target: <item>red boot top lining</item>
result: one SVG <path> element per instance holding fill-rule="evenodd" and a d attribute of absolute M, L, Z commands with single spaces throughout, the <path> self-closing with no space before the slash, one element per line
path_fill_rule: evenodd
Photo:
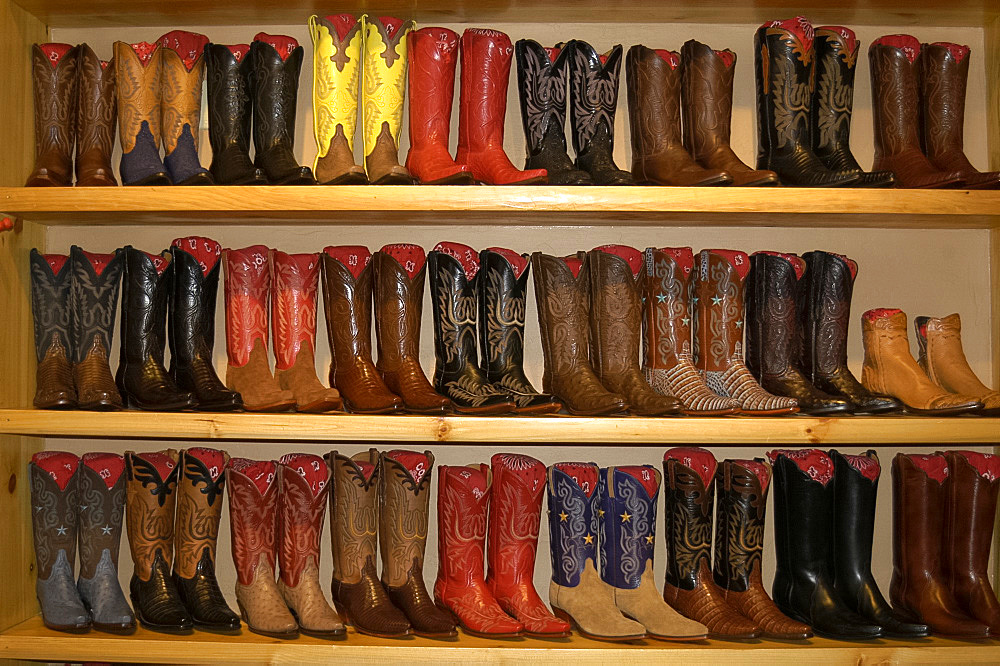
<path fill-rule="evenodd" d="M 206 237 L 192 236 L 174 239 L 171 244 L 172 247 L 177 247 L 192 255 L 198 262 L 205 277 L 215 267 L 221 255 L 221 246 L 218 242 Z"/>
<path fill-rule="evenodd" d="M 511 267 L 515 275 L 515 278 L 519 278 L 527 267 L 529 262 L 528 257 L 518 254 L 512 250 L 506 248 L 494 247 L 489 247 L 487 250 L 503 256 Z"/>
<path fill-rule="evenodd" d="M 782 455 L 792 461 L 798 468 L 812 479 L 826 486 L 834 475 L 834 466 L 832 460 L 827 453 L 818 449 L 775 449 L 766 454 L 773 464 Z"/>
<path fill-rule="evenodd" d="M 675 460 L 693 470 L 702 479 L 705 489 L 709 488 L 716 472 L 718 462 L 711 452 L 703 448 L 697 447 L 679 447 L 668 450 L 664 455 L 664 461 Z"/>
<path fill-rule="evenodd" d="M 284 454 L 279 460 L 280 464 L 284 465 L 292 470 L 305 479 L 315 498 L 326 486 L 329 479 L 329 469 L 325 461 L 320 457 L 313 454 L 299 453 Z"/>
<path fill-rule="evenodd" d="M 225 453 L 219 450 L 205 447 L 195 447 L 186 450 L 185 455 L 197 459 L 206 467 L 213 481 L 217 480 L 220 475 L 224 472 L 226 465 Z"/>
<path fill-rule="evenodd" d="M 466 275 L 467 280 L 471 281 L 479 271 L 479 260 L 478 255 L 474 249 L 467 245 L 455 242 L 445 241 L 439 243 L 434 247 L 434 251 L 442 253 L 452 257 L 458 261 L 462 267 Z"/>
<path fill-rule="evenodd" d="M 275 478 L 276 465 L 274 461 L 259 461 L 243 458 L 232 458 L 229 464 L 230 469 L 247 477 L 254 483 L 261 495 L 265 494 Z"/>
<path fill-rule="evenodd" d="M 115 485 L 126 467 L 123 456 L 117 454 L 100 452 L 91 452 L 84 455 L 82 459 L 82 463 L 97 473 L 105 483 L 109 489 Z"/>
<path fill-rule="evenodd" d="M 55 451 L 44 451 L 33 454 L 31 462 L 50 475 L 50 476 L 63 491 L 76 472 L 80 461 L 76 455 L 67 452 Z"/>
<path fill-rule="evenodd" d="M 592 463 L 578 463 L 569 462 L 565 463 L 556 463 L 554 467 L 569 476 L 581 489 L 588 497 L 592 496 L 597 487 L 599 474 L 598 467 Z"/>
<path fill-rule="evenodd" d="M 328 246 L 324 248 L 324 252 L 329 256 L 339 262 L 357 279 L 361 273 L 370 261 L 372 255 L 369 249 L 365 246 L 353 245 L 345 245 L 343 246 Z"/>

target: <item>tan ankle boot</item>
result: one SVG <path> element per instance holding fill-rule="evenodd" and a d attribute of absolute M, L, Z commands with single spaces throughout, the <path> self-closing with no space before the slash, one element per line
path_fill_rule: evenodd
<path fill-rule="evenodd" d="M 918 363 L 934 383 L 948 391 L 974 397 L 984 404 L 983 413 L 992 415 L 1000 413 L 1000 391 L 990 389 L 982 383 L 972 370 L 968 363 L 962 347 L 960 315 L 955 313 L 942 318 L 917 317 L 914 322 L 919 351 Z"/>

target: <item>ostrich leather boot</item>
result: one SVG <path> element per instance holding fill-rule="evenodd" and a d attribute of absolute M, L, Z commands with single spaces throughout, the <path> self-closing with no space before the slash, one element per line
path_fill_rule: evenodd
<path fill-rule="evenodd" d="M 363 34 L 362 77 L 364 83 L 362 89 L 363 136 L 366 174 L 371 184 L 413 184 L 413 177 L 398 161 L 398 145 L 401 128 L 407 76 L 407 36 L 416 25 L 413 20 L 404 21 L 392 17 L 363 15 L 360 19 Z"/>
<path fill-rule="evenodd" d="M 101 61 L 87 44 L 80 44 L 78 56 L 78 106 L 76 120 L 76 148 L 75 169 L 77 186 L 118 186 L 111 164 L 117 126 L 116 69 L 114 61 Z"/>
<path fill-rule="evenodd" d="M 248 56 L 249 44 L 225 45 L 208 43 L 205 47 L 207 105 L 209 139 L 212 150 L 211 174 L 217 185 L 265 185 L 267 181 L 263 171 L 255 167 L 249 156 L 252 116 L 251 81 L 251 60 Z"/>
<path fill-rule="evenodd" d="M 27 187 L 46 186 L 71 186 L 73 177 L 73 154 L 77 131 L 79 47 L 61 43 L 32 44 L 31 53 L 34 118 L 35 160 L 34 167 L 25 184 Z"/>
<path fill-rule="evenodd" d="M 119 174 L 123 185 L 171 185 L 172 181 L 160 156 L 161 133 L 162 49 L 158 43 L 151 44 L 147 42 L 128 43 L 117 40 L 114 44 L 114 57 L 117 98 L 119 139 L 122 154 L 119 166 Z"/>
<path fill-rule="evenodd" d="M 981 382 L 969 365 L 963 350 L 961 338 L 961 320 L 958 312 L 944 317 L 939 318 L 925 317 L 916 317 L 914 322 L 919 351 L 918 363 L 934 383 L 948 391 L 974 397 L 984 404 L 983 415 L 1000 415 L 1000 391 L 990 389 Z"/>
<path fill-rule="evenodd" d="M 72 313 L 73 303 L 71 299 L 72 265 L 67 255 L 43 254 L 32 248 L 30 257 L 31 306 L 36 357 L 36 386 L 33 404 L 37 409 L 71 409 L 77 407 L 77 397 L 73 373 L 73 366 L 70 359 L 74 345 L 72 337 Z"/>
<path fill-rule="evenodd" d="M 181 30 L 174 30 L 163 35 L 157 41 L 161 48 L 161 126 L 164 154 L 163 162 L 173 183 L 177 185 L 213 185 L 214 181 L 210 172 L 201 165 L 198 156 L 198 132 L 201 114 L 203 81 L 205 77 L 205 64 L 204 51 L 210 40 L 204 35 Z"/>
<path fill-rule="evenodd" d="M 109 254 L 89 253 L 73 245 L 70 252 L 71 276 L 71 326 L 73 377 L 77 395 L 77 405 L 80 409 L 105 411 L 121 409 L 123 404 L 110 369 L 109 362 L 122 273 L 125 259 L 121 249 Z"/>

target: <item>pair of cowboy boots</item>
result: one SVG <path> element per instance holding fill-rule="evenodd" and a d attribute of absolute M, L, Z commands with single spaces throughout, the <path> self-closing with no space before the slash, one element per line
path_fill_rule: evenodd
<path fill-rule="evenodd" d="M 34 167 L 26 182 L 26 186 L 71 186 L 74 179 L 77 186 L 114 186 L 118 184 L 111 166 L 111 156 L 114 144 L 117 107 L 115 92 L 115 62 L 101 61 L 87 44 L 46 43 L 33 45 L 31 53 L 35 136 L 35 160 Z"/>
<path fill-rule="evenodd" d="M 980 414 L 992 416 L 1000 414 L 1000 391 L 991 389 L 983 384 L 970 367 L 963 350 L 961 339 L 961 320 L 959 314 L 954 313 L 945 317 L 937 318 L 923 316 L 915 318 L 914 325 L 919 351 L 918 364 L 931 381 L 947 391 L 973 397 L 984 404 Z"/>

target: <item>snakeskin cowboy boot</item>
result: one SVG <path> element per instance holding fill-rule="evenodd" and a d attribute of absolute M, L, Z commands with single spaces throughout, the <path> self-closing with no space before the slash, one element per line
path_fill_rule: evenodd
<path fill-rule="evenodd" d="M 72 267 L 71 284 L 71 314 L 73 349 L 72 357 L 74 382 L 76 387 L 78 408 L 103 411 L 121 409 L 123 404 L 109 366 L 117 304 L 125 254 L 120 250 L 107 254 L 90 253 L 72 245 L 69 260 Z"/>

